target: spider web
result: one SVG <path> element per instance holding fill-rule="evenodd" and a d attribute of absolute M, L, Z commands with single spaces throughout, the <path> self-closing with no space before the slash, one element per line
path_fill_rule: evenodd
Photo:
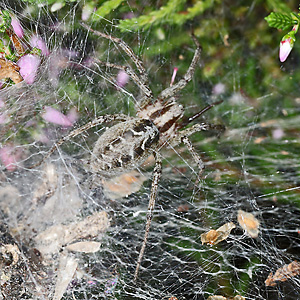
<path fill-rule="evenodd" d="M 136 171 L 134 179 L 123 178 L 115 187 L 112 182 L 103 183 L 101 178 L 91 179 L 87 163 L 94 144 L 105 128 L 100 126 L 88 131 L 64 144 L 40 167 L 33 169 L 27 168 L 43 157 L 55 142 L 74 128 L 84 124 L 100 115 L 121 113 L 133 116 L 139 100 L 139 91 L 132 81 L 120 88 L 116 82 L 118 71 L 100 66 L 97 59 L 124 65 L 133 63 L 115 43 L 93 36 L 75 22 L 80 4 L 72 4 L 66 14 L 51 14 L 47 5 L 36 8 L 22 2 L 3 1 L 0 6 L 15 13 L 28 34 L 37 33 L 47 42 L 52 54 L 44 59 L 34 85 L 21 84 L 0 90 L 0 99 L 6 103 L 5 110 L 11 117 L 8 123 L 1 125 L 1 146 L 10 145 L 19 156 L 13 172 L 1 165 L 0 207 L 1 211 L 1 245 L 16 244 L 20 250 L 18 261 L 14 264 L 11 258 L 3 258 L 0 267 L 7 277 L 3 289 L 2 299 L 60 299 L 58 288 L 64 275 L 69 278 L 62 299 L 167 299 L 174 296 L 180 299 L 206 299 L 214 294 L 230 298 L 240 294 L 247 299 L 300 299 L 300 278 L 296 276 L 271 288 L 264 285 L 268 275 L 284 265 L 299 259 L 300 210 L 297 206 L 299 186 L 299 121 L 297 105 L 286 107 L 278 101 L 285 91 L 271 85 L 257 100 L 260 109 L 254 109 L 251 100 L 240 92 L 240 86 L 220 76 L 219 80 L 230 92 L 223 93 L 224 103 L 213 108 L 204 117 L 209 123 L 224 124 L 228 130 L 219 134 L 207 132 L 195 135 L 191 138 L 196 149 L 205 162 L 206 168 L 201 179 L 197 180 L 197 167 L 185 147 L 162 150 L 163 172 L 149 237 L 138 279 L 134 284 L 133 277 L 143 237 L 153 166 L 151 158 Z M 179 55 L 184 60 L 177 76 L 183 75 L 193 55 L 192 45 L 181 49 L 169 60 L 165 54 L 155 56 L 147 55 L 151 48 L 150 33 L 119 32 L 115 26 L 118 19 L 106 22 L 101 30 L 108 34 L 119 36 L 143 56 L 155 95 L 169 85 L 174 64 L 180 62 Z M 43 246 L 38 236 L 57 226 L 73 226 L 102 211 L 106 212 L 110 223 L 108 227 L 98 225 L 95 236 L 90 233 L 95 223 L 88 223 L 86 232 L 74 238 L 72 242 L 92 241 L 102 243 L 98 251 L 70 251 L 65 240 L 40 255 Z M 185 106 L 187 116 L 215 100 L 212 82 L 202 83 L 200 72 L 176 100 Z M 67 128 L 46 122 L 41 116 L 48 105 L 66 114 L 75 109 L 78 118 L 73 127 Z M 202 245 L 200 236 L 211 229 L 215 229 L 228 222 L 234 222 L 236 227 L 225 241 L 213 246 Z M 250 238 L 238 224 L 237 215 L 239 210 L 253 213 L 260 223 L 258 238 Z M 233 73 L 237 72 L 233 64 L 223 67 Z M 240 77 L 237 73 L 231 77 L 238 81 Z"/>

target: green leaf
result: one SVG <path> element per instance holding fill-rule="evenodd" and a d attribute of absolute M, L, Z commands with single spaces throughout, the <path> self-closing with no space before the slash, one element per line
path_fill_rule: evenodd
<path fill-rule="evenodd" d="M 104 17 L 116 9 L 124 0 L 108 0 L 110 1 L 105 1 L 96 11 L 93 15 L 92 18 L 93 21 L 97 21 L 102 18 Z"/>
<path fill-rule="evenodd" d="M 123 31 L 130 30 L 137 31 L 141 29 L 146 29 L 153 25 L 163 22 L 167 22 L 171 19 L 173 19 L 174 13 L 175 13 L 180 10 L 180 9 L 185 2 L 184 0 L 169 0 L 166 4 L 165 6 L 161 6 L 160 9 L 151 12 L 147 15 L 143 15 L 136 18 L 121 20 L 119 24 L 119 28 Z"/>
<path fill-rule="evenodd" d="M 186 1 L 182 0 L 169 0 L 165 6 L 160 7 L 160 9 L 151 12 L 147 15 L 142 15 L 136 18 L 120 20 L 119 27 L 121 31 L 131 30 L 136 31 L 149 28 L 151 26 L 158 25 L 167 24 L 174 25 L 172 24 L 182 25 L 187 21 L 196 17 L 194 16 L 200 15 L 207 9 L 213 6 L 214 1 L 212 0 L 196 1 L 194 5 L 188 8 L 184 11 L 181 11 Z"/>
<path fill-rule="evenodd" d="M 1 11 L 0 9 L 0 32 L 5 32 L 7 28 L 8 29 L 11 24 L 11 18 L 9 12 L 5 10 Z"/>
<path fill-rule="evenodd" d="M 272 12 L 269 16 L 265 17 L 265 19 L 268 23 L 270 27 L 274 27 L 275 28 L 284 30 L 288 28 L 293 26 L 293 25 L 297 24 L 297 22 L 294 17 L 294 15 L 290 14 L 291 15 L 285 14 Z"/>

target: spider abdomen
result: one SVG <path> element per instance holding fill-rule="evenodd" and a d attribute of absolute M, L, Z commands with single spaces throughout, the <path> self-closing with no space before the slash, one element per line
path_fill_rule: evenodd
<path fill-rule="evenodd" d="M 91 171 L 107 177 L 113 177 L 129 171 L 137 167 L 150 155 L 157 146 L 159 139 L 159 132 L 157 128 L 150 120 L 137 118 L 134 118 L 127 121 L 119 123 L 107 129 L 98 139 L 94 147 L 91 159 Z"/>

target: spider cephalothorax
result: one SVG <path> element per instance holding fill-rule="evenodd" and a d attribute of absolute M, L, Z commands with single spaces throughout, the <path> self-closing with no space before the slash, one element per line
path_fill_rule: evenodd
<path fill-rule="evenodd" d="M 170 139 L 174 134 L 178 126 L 177 121 L 182 118 L 184 113 L 184 109 L 182 105 L 178 104 L 175 100 L 164 103 L 158 100 L 153 103 L 149 103 L 144 107 L 137 112 L 137 116 L 144 119 L 148 119 L 152 121 L 158 129 L 160 133 L 160 139 L 159 144 L 162 145 Z"/>
<path fill-rule="evenodd" d="M 161 175 L 161 168 L 160 150 L 164 145 L 174 146 L 180 143 L 184 143 L 187 147 L 198 166 L 200 175 L 204 167 L 201 159 L 194 149 L 192 144 L 187 137 L 194 133 L 213 127 L 204 123 L 197 123 L 190 127 L 186 128 L 184 126 L 193 121 L 208 109 L 221 102 L 212 103 L 196 114 L 188 119 L 184 119 L 184 109 L 182 105 L 176 102 L 175 96 L 185 87 L 192 78 L 196 67 L 200 58 L 201 49 L 198 40 L 192 35 L 196 47 L 192 61 L 186 73 L 181 80 L 161 92 L 155 100 L 148 83 L 148 77 L 143 63 L 140 59 L 126 43 L 120 39 L 94 30 L 84 24 L 81 24 L 90 31 L 99 36 L 110 40 L 123 49 L 133 62 L 139 75 L 129 66 L 116 65 L 112 63 L 97 61 L 104 66 L 124 70 L 141 90 L 142 97 L 137 103 L 137 112 L 135 118 L 120 114 L 99 116 L 98 118 L 74 130 L 57 142 L 49 151 L 42 161 L 32 167 L 35 167 L 39 165 L 54 152 L 56 148 L 72 138 L 98 125 L 105 123 L 118 122 L 106 130 L 99 138 L 94 147 L 90 161 L 90 170 L 95 174 L 105 177 L 113 177 L 137 168 L 149 155 L 153 154 L 156 161 L 153 174 L 146 224 L 145 234 L 137 263 L 135 274 L 135 280 L 137 278 L 147 241 L 157 193 L 158 185 Z"/>

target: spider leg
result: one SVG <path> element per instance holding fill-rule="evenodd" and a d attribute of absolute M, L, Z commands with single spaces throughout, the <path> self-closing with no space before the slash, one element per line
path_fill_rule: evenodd
<path fill-rule="evenodd" d="M 199 179 L 200 177 L 203 172 L 204 168 L 205 168 L 202 160 L 199 155 L 196 151 L 193 145 L 189 139 L 186 136 L 182 138 L 182 142 L 185 144 L 192 156 L 194 160 L 197 164 L 199 169 L 198 176 Z"/>
<path fill-rule="evenodd" d="M 177 132 L 177 134 L 168 141 L 168 144 L 173 147 L 176 146 L 182 142 L 183 142 L 183 139 L 188 137 L 193 134 L 200 131 L 205 131 L 214 128 L 214 125 L 203 123 L 197 123 L 190 127 L 183 130 Z"/>
<path fill-rule="evenodd" d="M 151 90 L 148 85 L 145 84 L 135 73 L 132 68 L 128 66 L 124 66 L 115 64 L 109 62 L 105 62 L 98 60 L 96 61 L 103 65 L 110 68 L 113 68 L 125 71 L 131 78 L 140 89 L 146 99 L 153 99 L 153 94 Z M 142 99 L 141 102 L 145 101 L 146 100 Z"/>
<path fill-rule="evenodd" d="M 143 243 L 141 248 L 140 251 L 138 259 L 134 276 L 134 281 L 136 281 L 138 276 L 139 268 L 140 268 L 144 253 L 149 233 L 152 217 L 153 219 L 153 212 L 157 195 L 158 184 L 161 176 L 162 170 L 162 166 L 161 159 L 158 153 L 155 153 L 156 162 L 155 167 L 153 171 L 153 175 L 149 203 L 148 207 L 147 218 Z"/>
<path fill-rule="evenodd" d="M 164 90 L 159 94 L 158 99 L 161 101 L 173 96 L 181 90 L 190 82 L 193 77 L 195 70 L 196 67 L 199 61 L 201 53 L 201 48 L 199 42 L 193 34 L 192 36 L 193 40 L 196 46 L 196 50 L 195 51 L 194 56 L 188 69 L 186 73 L 181 80 L 180 80 L 175 84 L 171 87 L 169 87 Z"/>
<path fill-rule="evenodd" d="M 205 168 L 202 160 L 189 139 L 187 138 L 191 135 L 197 132 L 211 129 L 214 125 L 213 125 L 202 123 L 198 124 L 196 124 L 184 130 L 177 132 L 177 135 L 176 135 L 168 141 L 168 144 L 173 147 L 183 142 L 186 146 L 191 154 L 199 169 L 198 178 L 199 179 L 204 169 Z"/>
<path fill-rule="evenodd" d="M 30 170 L 39 166 L 60 146 L 67 141 L 73 138 L 89 129 L 101 124 L 104 123 L 115 121 L 125 121 L 131 118 L 127 116 L 122 114 L 117 114 L 115 115 L 107 115 L 101 116 L 86 124 L 72 131 L 67 135 L 63 137 L 57 142 L 51 148 L 42 159 L 42 160 L 35 164 L 29 167 Z"/>
<path fill-rule="evenodd" d="M 147 72 L 142 61 L 134 52 L 129 46 L 129 45 L 119 38 L 114 37 L 95 30 L 90 27 L 84 23 L 81 23 L 82 26 L 96 35 L 102 37 L 118 44 L 122 50 L 126 53 L 131 60 L 132 60 L 140 74 L 140 78 L 139 80 L 140 84 L 138 84 L 145 96 L 147 100 L 143 99 L 142 103 L 143 102 L 146 101 L 148 102 L 152 100 L 153 96 L 152 92 L 149 87 L 149 81 Z M 133 80 L 137 83 L 137 81 L 133 78 L 131 73 L 134 71 L 131 72 L 127 75 L 131 76 Z M 127 71 L 124 68 L 125 72 Z M 137 77 L 135 74 L 134 75 Z"/>
<path fill-rule="evenodd" d="M 208 105 L 192 116 L 184 119 L 182 123 L 180 125 L 179 129 L 183 128 L 184 127 L 188 124 L 192 122 L 196 119 L 198 118 L 213 107 L 217 105 L 222 103 L 223 101 L 224 100 L 220 100 L 218 101 L 217 101 Z"/>

